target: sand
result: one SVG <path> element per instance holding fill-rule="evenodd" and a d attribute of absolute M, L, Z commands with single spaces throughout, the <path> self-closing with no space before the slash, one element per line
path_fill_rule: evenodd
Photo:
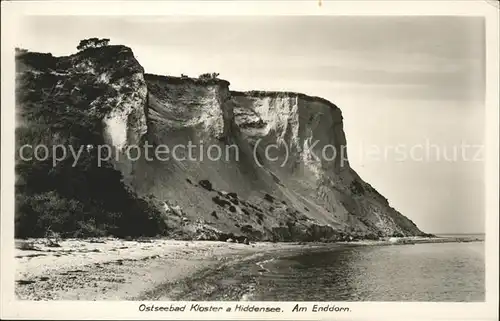
<path fill-rule="evenodd" d="M 267 243 L 244 244 L 208 241 L 181 241 L 169 240 L 127 241 L 115 239 L 81 240 L 70 239 L 59 242 L 60 247 L 48 247 L 45 240 L 36 240 L 16 241 L 16 295 L 19 299 L 38 300 L 126 300 L 145 299 L 144 293 L 166 283 L 178 281 L 204 269 L 214 268 L 228 261 L 235 262 L 278 251 L 300 247 L 314 247 L 319 245 L 307 245 Z M 31 244 L 27 248 L 34 246 L 34 249 L 22 250 L 23 244 Z"/>
<path fill-rule="evenodd" d="M 296 243 L 269 243 L 261 242 L 248 245 L 235 243 L 207 241 L 183 241 L 159 239 L 136 241 L 127 241 L 118 239 L 103 238 L 90 240 L 68 239 L 57 243 L 60 247 L 49 247 L 45 239 L 16 241 L 15 261 L 16 265 L 16 295 L 18 299 L 37 300 L 139 300 L 154 299 L 155 289 L 187 279 L 196 273 L 204 270 L 221 268 L 228 264 L 236 264 L 246 260 L 252 260 L 275 253 L 280 254 L 286 251 L 325 249 L 341 245 L 364 246 L 402 244 L 409 242 L 416 243 L 430 242 L 434 243 L 462 241 L 454 238 L 402 238 L 397 240 L 375 241 L 363 241 L 331 244 L 313 243 L 302 244 Z M 168 296 L 162 295 L 162 300 L 169 300 Z"/>

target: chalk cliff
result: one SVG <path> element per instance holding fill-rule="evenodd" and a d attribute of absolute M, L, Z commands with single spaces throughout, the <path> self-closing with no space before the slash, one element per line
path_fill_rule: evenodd
<path fill-rule="evenodd" d="M 50 73 L 78 75 L 82 72 L 92 85 L 105 86 L 106 90 L 86 100 L 85 113 L 101 112 L 99 119 L 103 142 L 112 145 L 118 151 L 108 161 L 123 174 L 124 182 L 137 196 L 156 200 L 161 208 L 162 216 L 171 236 L 202 239 L 247 238 L 251 240 L 299 241 L 334 240 L 356 237 L 373 238 L 396 235 L 423 235 L 413 222 L 391 207 L 386 199 L 360 178 L 350 166 L 347 157 L 341 110 L 334 104 L 324 99 L 291 92 L 268 92 L 262 91 L 232 92 L 227 81 L 219 79 L 202 80 L 197 78 L 162 76 L 146 74 L 128 47 L 110 46 L 99 49 L 89 49 L 69 57 L 50 58 L 59 62 Z M 41 72 L 24 59 L 17 69 L 20 74 Z M 142 156 L 132 160 L 125 153 L 128 146 L 141 146 Z M 71 85 L 74 90 L 84 90 L 79 79 L 72 78 Z M 155 154 L 160 146 L 169 153 Z M 144 152 L 148 147 L 150 157 L 145 157 Z"/>

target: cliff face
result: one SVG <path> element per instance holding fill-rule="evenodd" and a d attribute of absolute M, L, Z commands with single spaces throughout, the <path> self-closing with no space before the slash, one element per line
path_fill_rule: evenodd
<path fill-rule="evenodd" d="M 299 207 L 301 202 L 312 211 L 315 220 L 323 224 L 343 223 L 349 233 L 381 235 L 404 234 L 412 235 L 420 232 L 412 222 L 390 207 L 386 199 L 360 178 L 348 163 L 346 139 L 344 134 L 341 110 L 331 103 L 320 98 L 293 93 L 280 93 L 250 92 L 248 93 L 234 93 L 236 122 L 249 141 L 262 140 L 265 146 L 277 142 L 287 146 L 270 162 L 266 162 L 265 167 L 279 179 L 281 187 L 294 192 L 293 202 Z"/>
<path fill-rule="evenodd" d="M 123 154 L 125 147 L 131 144 L 138 144 L 147 130 L 146 123 L 146 108 L 147 90 L 142 66 L 135 59 L 131 49 L 124 46 L 111 46 L 101 49 L 89 49 L 80 53 L 66 57 L 54 57 L 49 54 L 28 53 L 17 56 L 18 101 L 23 101 L 17 104 L 21 115 L 21 123 L 33 125 L 45 125 L 50 128 L 78 126 L 80 121 L 100 122 L 89 126 L 99 131 L 105 144 L 112 146 L 110 158 L 122 161 L 114 163 L 121 169 L 125 177 L 129 176 L 133 164 Z M 37 103 L 47 104 L 43 111 L 31 107 Z M 87 144 L 95 144 L 100 139 L 87 139 Z M 67 116 L 81 118 L 68 120 L 68 124 L 63 124 Z M 41 120 L 39 116 L 44 112 L 48 113 Z M 56 126 L 59 121 L 61 126 Z M 61 118 L 57 119 L 58 114 Z"/>
<path fill-rule="evenodd" d="M 407 235 L 422 234 L 415 224 L 390 207 L 387 200 L 361 179 L 350 167 L 347 159 L 346 142 L 340 109 L 327 100 L 295 93 L 263 92 L 229 92 L 228 82 L 215 80 L 208 82 L 191 79 L 145 75 L 149 92 L 148 109 L 148 133 L 145 139 L 155 146 L 162 144 L 172 149 L 176 146 L 194 145 L 191 156 L 182 150 L 177 159 L 140 161 L 133 176 L 133 188 L 143 195 L 151 194 L 168 202 L 170 206 L 179 206 L 182 210 L 178 217 L 170 216 L 171 224 L 178 225 L 195 235 L 205 235 L 207 225 L 222 232 L 262 239 L 281 240 L 304 240 L 335 239 L 352 234 L 362 237 L 374 237 L 398 234 Z M 209 159 L 209 146 L 217 146 L 223 153 L 216 161 Z M 197 183 L 207 179 L 214 190 L 208 190 Z M 212 157 L 217 154 L 213 148 Z"/>
<path fill-rule="evenodd" d="M 113 94 L 99 96 L 89 102 L 89 113 L 96 106 L 109 106 L 101 119 L 104 142 L 113 145 L 120 155 L 110 160 L 116 168 L 122 172 L 126 184 L 141 196 L 157 199 L 161 204 L 165 222 L 176 235 L 192 238 L 213 239 L 238 236 L 256 240 L 336 240 L 351 235 L 362 237 L 390 236 L 395 234 L 418 235 L 422 233 L 411 221 L 389 206 L 387 200 L 360 178 L 348 164 L 341 110 L 329 101 L 296 93 L 278 92 L 231 92 L 227 81 L 216 79 L 205 80 L 160 76 L 145 74 L 131 53 L 125 55 L 124 59 L 104 64 L 95 59 L 88 58 L 110 49 L 104 48 L 84 52 L 74 56 L 71 65 L 80 66 L 97 81 L 113 88 Z M 149 146 L 150 158 L 143 156 L 132 162 L 125 154 L 125 148 L 132 145 Z M 160 146 L 164 152 L 159 156 L 152 151 Z M 125 52 L 129 48 L 119 47 Z"/>
<path fill-rule="evenodd" d="M 41 237 L 55 233 L 64 237 L 81 237 L 111 235 L 121 236 L 160 235 L 166 233 L 165 223 L 156 200 L 140 198 L 128 186 L 135 162 L 123 155 L 129 145 L 139 143 L 146 130 L 147 89 L 143 69 L 135 59 L 131 49 L 123 46 L 110 46 L 103 48 L 89 49 L 67 57 L 55 57 L 50 54 L 16 51 L 16 143 L 19 149 L 16 155 L 16 194 L 15 237 Z M 100 147 L 108 147 L 103 149 L 100 156 Z"/>

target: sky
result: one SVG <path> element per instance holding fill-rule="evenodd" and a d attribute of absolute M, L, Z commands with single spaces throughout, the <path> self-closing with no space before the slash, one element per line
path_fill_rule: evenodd
<path fill-rule="evenodd" d="M 219 72 L 221 78 L 230 81 L 232 90 L 273 90 L 294 91 L 326 98 L 342 109 L 350 163 L 360 176 L 387 198 L 392 206 L 411 219 L 424 231 L 432 233 L 483 233 L 485 229 L 483 144 L 485 121 L 484 93 L 485 89 L 485 42 L 484 19 L 475 17 L 319 16 L 112 16 L 32 16 L 19 21 L 18 47 L 61 55 L 74 53 L 80 40 L 91 37 L 110 38 L 112 43 L 131 46 L 136 57 L 148 73 L 178 76 L 182 73 L 194 77 L 206 72 Z"/>

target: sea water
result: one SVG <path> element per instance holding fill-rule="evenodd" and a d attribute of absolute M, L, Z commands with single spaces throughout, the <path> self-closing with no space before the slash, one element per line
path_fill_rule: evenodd
<path fill-rule="evenodd" d="M 370 246 L 350 247 L 324 252 L 314 252 L 280 258 L 261 264 L 265 269 L 258 275 L 254 277 L 251 299 L 261 301 L 271 300 L 282 301 L 406 301 L 460 302 L 485 301 L 485 263 L 483 242 L 472 242 L 470 243 L 448 243 L 384 246 Z"/>
<path fill-rule="evenodd" d="M 299 247 L 295 250 L 269 254 L 234 264 L 228 264 L 220 268 L 205 270 L 190 278 L 172 285 L 165 285 L 160 291 L 157 298 L 167 297 L 172 300 L 205 301 L 379 301 L 476 302 L 485 300 L 485 264 L 484 241 L 456 243 L 431 243 L 396 245 L 376 245 L 332 244 L 320 249 Z"/>
<path fill-rule="evenodd" d="M 470 242 L 466 243 L 436 243 L 378 246 L 359 246 L 335 244 L 323 250 L 288 252 L 228 266 L 224 268 L 205 272 L 171 292 L 177 294 L 173 300 L 208 300 L 283 301 L 387 301 L 476 302 L 485 300 L 485 263 L 484 242 Z"/>

